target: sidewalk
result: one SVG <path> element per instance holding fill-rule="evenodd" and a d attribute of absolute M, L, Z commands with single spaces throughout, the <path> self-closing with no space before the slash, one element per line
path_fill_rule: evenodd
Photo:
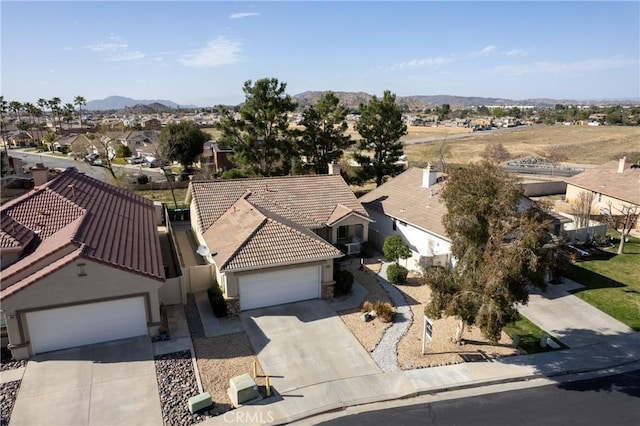
<path fill-rule="evenodd" d="M 627 335 L 603 337 L 601 343 L 574 349 L 504 358 L 493 362 L 477 362 L 405 371 L 384 373 L 316 384 L 265 399 L 254 405 L 244 406 L 220 416 L 208 420 L 203 423 L 208 425 L 239 424 L 285 424 L 321 413 L 350 406 L 462 389 L 504 383 L 528 380 L 541 377 L 553 377 L 581 372 L 602 370 L 640 361 L 640 332 Z"/>
<path fill-rule="evenodd" d="M 546 292 L 542 292 L 536 289 L 530 289 L 530 295 L 528 305 L 519 307 L 520 313 L 539 327 L 547 332 L 570 348 L 576 348 L 590 345 L 600 342 L 603 337 L 635 333 L 631 328 L 566 291 L 579 288 L 583 286 L 564 277 L 561 285 L 548 284 Z"/>

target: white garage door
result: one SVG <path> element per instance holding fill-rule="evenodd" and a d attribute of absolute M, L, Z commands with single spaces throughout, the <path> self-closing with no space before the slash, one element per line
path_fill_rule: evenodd
<path fill-rule="evenodd" d="M 246 310 L 304 300 L 320 298 L 320 270 L 318 266 L 312 266 L 271 272 L 254 274 L 240 277 L 239 282 L 241 310 Z"/>
<path fill-rule="evenodd" d="M 147 326 L 145 305 L 143 297 L 136 297 L 104 302 L 85 304 L 61 308 L 31 312 L 26 315 L 29 331 L 33 354 L 78 346 L 137 336 L 147 335 Z"/>

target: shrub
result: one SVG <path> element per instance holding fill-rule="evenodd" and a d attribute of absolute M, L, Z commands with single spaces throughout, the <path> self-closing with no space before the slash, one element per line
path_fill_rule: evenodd
<path fill-rule="evenodd" d="M 242 170 L 234 168 L 223 172 L 220 176 L 220 179 L 231 179 L 246 178 L 247 174 L 242 171 Z"/>
<path fill-rule="evenodd" d="M 392 261 L 396 262 L 400 259 L 406 259 L 410 257 L 412 253 L 407 243 L 403 240 L 402 236 L 398 234 L 394 234 L 386 238 L 383 245 L 383 253 L 386 258 Z"/>
<path fill-rule="evenodd" d="M 351 291 L 354 279 L 353 280 L 353 275 L 351 272 L 344 270 L 339 270 L 334 275 L 334 279 L 336 282 L 334 288 L 334 296 L 345 295 Z"/>
<path fill-rule="evenodd" d="M 147 175 L 143 174 L 138 176 L 137 175 L 136 182 L 138 184 L 145 184 L 149 183 L 149 178 Z"/>
<path fill-rule="evenodd" d="M 116 156 L 119 158 L 123 158 L 130 157 L 132 154 L 131 150 L 128 146 L 124 145 L 119 145 L 116 151 Z"/>
<path fill-rule="evenodd" d="M 369 301 L 366 300 L 362 303 L 361 308 L 361 312 L 369 312 L 373 310 L 374 309 L 374 305 Z"/>
<path fill-rule="evenodd" d="M 374 306 L 374 309 L 376 313 L 377 318 L 378 318 L 383 322 L 387 323 L 388 322 L 392 322 L 394 318 L 395 313 L 395 309 L 389 302 L 385 302 L 377 301 Z"/>
<path fill-rule="evenodd" d="M 213 312 L 216 317 L 225 317 L 228 315 L 226 302 L 223 295 L 221 288 L 215 283 L 212 287 L 207 290 L 208 295 Z"/>
<path fill-rule="evenodd" d="M 394 263 L 388 266 L 387 273 L 387 277 L 388 281 L 395 285 L 404 284 L 407 282 L 408 269 L 396 263 Z"/>

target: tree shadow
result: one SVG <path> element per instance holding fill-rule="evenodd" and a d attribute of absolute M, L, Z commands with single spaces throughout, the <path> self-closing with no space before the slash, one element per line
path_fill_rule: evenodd
<path fill-rule="evenodd" d="M 608 288 L 615 288 L 626 287 L 626 285 L 608 277 L 581 267 L 574 265 L 566 275 L 570 279 L 584 285 L 584 287 L 570 291 L 573 294 L 593 289 Z"/>

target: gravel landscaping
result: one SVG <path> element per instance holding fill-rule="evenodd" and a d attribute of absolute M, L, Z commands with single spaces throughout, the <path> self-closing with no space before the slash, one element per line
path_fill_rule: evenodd
<path fill-rule="evenodd" d="M 420 284 L 418 278 L 410 278 L 406 285 L 396 286 L 406 297 L 413 314 L 413 322 L 404 336 L 400 339 L 397 348 L 399 366 L 403 369 L 408 369 L 455 364 L 518 354 L 518 350 L 513 347 L 512 339 L 503 332 L 501 340 L 496 345 L 492 344 L 483 337 L 479 329 L 466 327 L 463 336 L 464 345 L 454 344 L 451 340 L 459 321 L 452 317 L 444 318 L 434 321 L 432 341 L 427 341 L 426 355 L 422 356 L 422 341 L 424 308 L 430 297 L 430 290 L 428 286 Z"/>
<path fill-rule="evenodd" d="M 3 348 L 0 352 L 1 360 L 0 371 L 3 371 L 15 369 L 23 367 L 26 367 L 28 360 L 13 360 L 11 357 L 11 352 L 7 349 Z"/>
<path fill-rule="evenodd" d="M 367 322 L 361 320 L 361 314 L 360 309 L 353 309 L 338 312 L 339 316 L 366 350 L 372 352 L 381 339 L 386 329 L 390 327 L 392 323 L 385 323 L 377 319 Z M 359 271 L 359 264 L 349 265 L 343 265 L 343 269 L 350 271 L 354 276 L 354 280 L 360 283 L 368 292 L 368 294 L 365 299 L 371 302 L 381 301 L 382 302 L 391 302 L 389 295 L 378 283 L 376 277 L 377 269 L 381 264 L 375 263 Z"/>
<path fill-rule="evenodd" d="M 246 373 L 253 374 L 253 361 L 257 361 L 257 372 L 258 376 L 256 380 L 260 390 L 264 392 L 264 374 L 257 357 L 245 332 L 207 338 L 197 338 L 193 340 L 200 377 L 204 390 L 210 393 L 215 404 L 213 414 L 220 414 L 232 409 L 231 401 L 227 394 L 230 378 Z"/>
<path fill-rule="evenodd" d="M 21 381 L 19 380 L 9 382 L 0 384 L 0 426 L 4 426 L 8 425 L 15 402 L 20 387 Z"/>
<path fill-rule="evenodd" d="M 191 425 L 203 421 L 215 413 L 215 408 L 199 413 L 191 414 L 188 408 L 188 399 L 199 394 L 199 391 L 191 358 L 191 352 L 187 350 L 158 356 L 154 358 L 159 389 L 164 426 Z"/>
<path fill-rule="evenodd" d="M 466 327 L 463 337 L 464 344 L 459 345 L 452 342 L 451 339 L 458 324 L 458 319 L 451 317 L 434 321 L 434 341 L 427 341 L 426 355 L 422 355 L 422 341 L 424 308 L 430 297 L 430 289 L 425 285 L 421 285 L 417 277 L 411 277 L 406 285 L 394 286 L 406 299 L 407 307 L 398 306 L 401 316 L 396 315 L 395 323 L 406 324 L 406 319 L 410 318 L 408 327 L 394 328 L 388 342 L 382 337 L 391 325 L 383 323 L 376 319 L 367 323 L 360 319 L 360 312 L 350 311 L 338 312 L 341 318 L 367 351 L 376 353 L 376 346 L 384 340 L 384 348 L 378 349 L 379 355 L 373 357 L 386 372 L 394 368 L 409 369 L 455 364 L 518 354 L 518 350 L 512 346 L 513 342 L 504 332 L 500 341 L 494 345 L 483 337 L 479 329 Z M 361 272 L 358 265 L 345 266 L 354 274 L 355 279 L 369 291 L 368 300 L 391 301 L 390 297 L 376 278 L 381 263 L 371 260 Z M 394 307 L 400 304 L 392 301 Z M 393 360 L 395 351 L 397 363 Z M 404 310 L 410 310 L 411 314 Z"/>

